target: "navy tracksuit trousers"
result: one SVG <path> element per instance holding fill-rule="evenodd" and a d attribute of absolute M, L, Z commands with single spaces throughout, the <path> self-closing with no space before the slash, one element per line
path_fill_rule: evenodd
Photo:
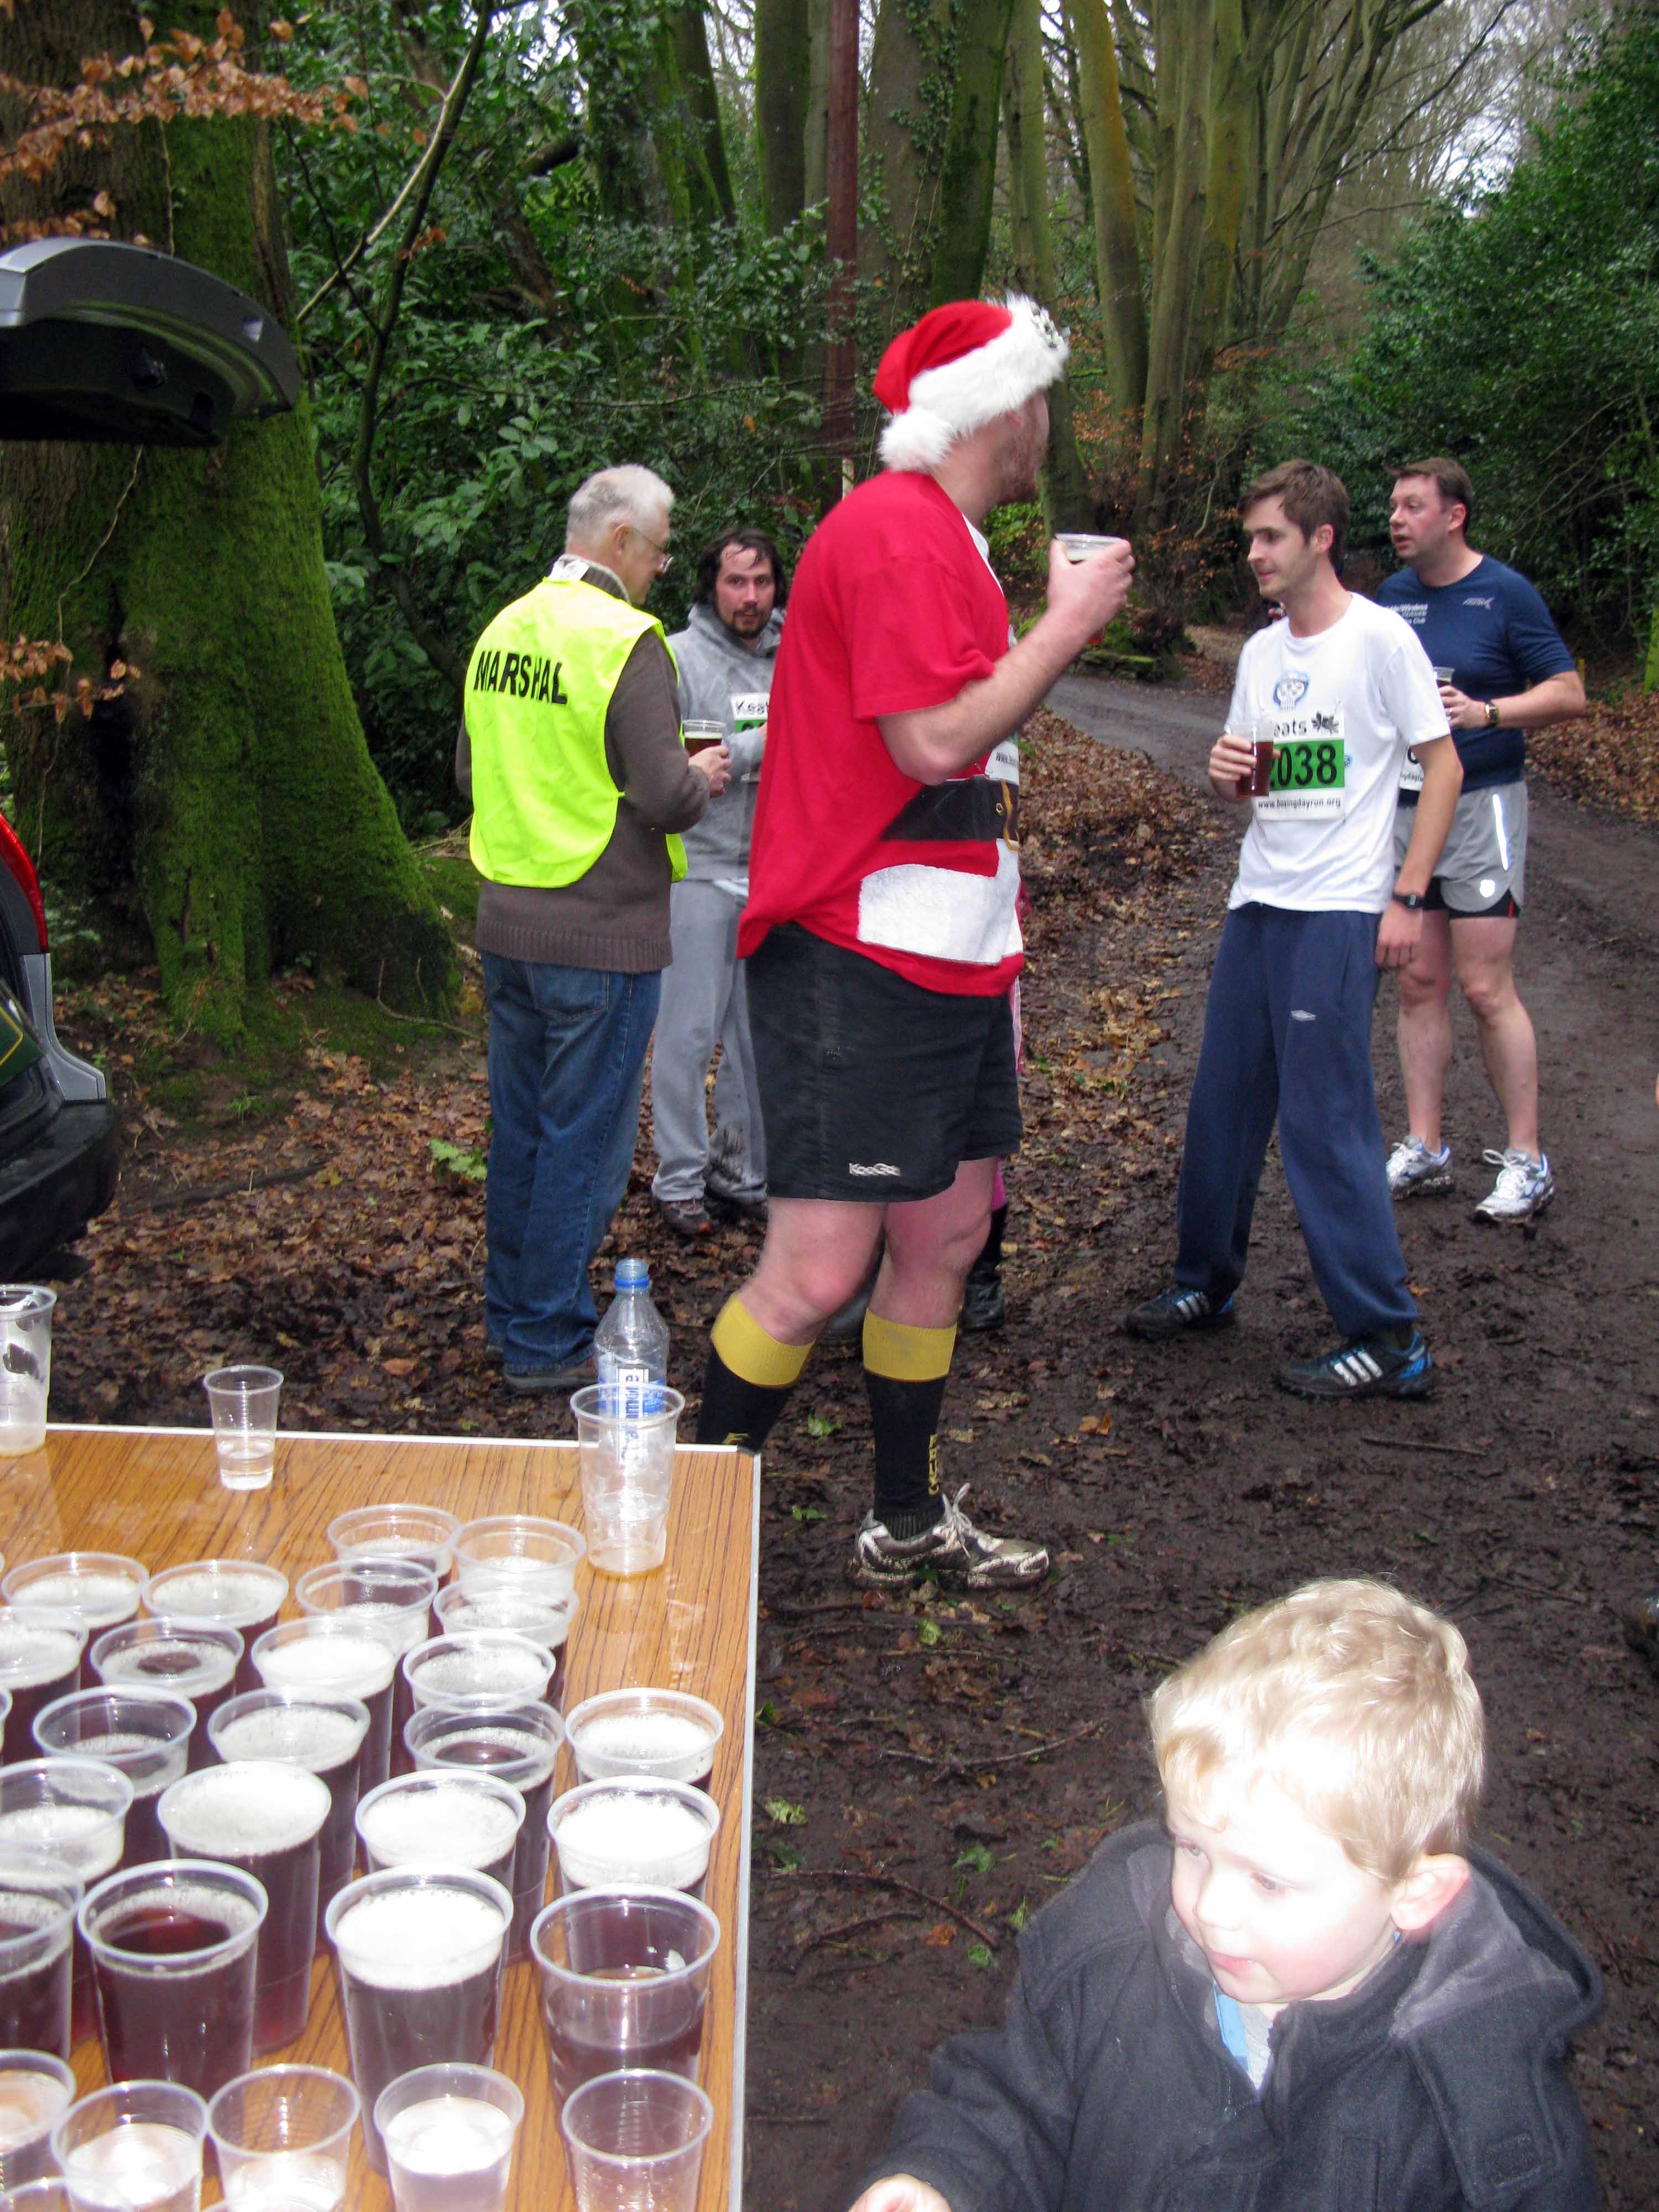
<path fill-rule="evenodd" d="M 1177 1284 L 1224 1301 L 1244 1277 L 1251 1221 L 1267 1147 L 1277 1117 L 1281 1157 L 1317 1284 L 1344 1337 L 1409 1324 L 1417 1318 L 1394 1218 L 1373 1085 L 1370 1024 L 1378 978 L 1374 955 L 1379 918 L 1359 911 L 1298 911 L 1252 902 L 1228 913 L 1211 981 L 1200 1058 L 1190 1100 L 1178 1198 Z"/>

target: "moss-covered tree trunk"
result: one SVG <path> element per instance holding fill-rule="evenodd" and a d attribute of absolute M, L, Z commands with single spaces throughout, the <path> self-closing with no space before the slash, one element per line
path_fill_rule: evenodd
<path fill-rule="evenodd" d="M 303 403 L 293 416 L 235 427 L 224 447 L 207 454 L 64 444 L 0 447 L 0 617 L 10 635 L 61 639 L 73 654 L 70 674 L 105 681 L 118 663 L 139 672 L 91 718 L 20 713 L 7 732 L 21 823 L 52 880 L 73 884 L 147 924 L 174 1018 L 225 1042 L 240 1032 L 246 994 L 277 963 L 307 955 L 343 980 L 404 1007 L 441 1008 L 455 989 L 454 954 L 368 753 L 346 677 L 327 593 L 309 413 Z M 238 118 L 143 125 L 66 158 L 24 206 L 9 193 L 9 215 L 48 216 L 110 191 L 120 235 L 140 235 L 224 276 L 286 321 L 292 304 L 265 127 Z M 28 82 L 73 84 L 86 54 L 128 50 L 133 18 L 96 0 L 34 0 L 0 23 L 0 66 Z M 213 38 L 212 9 L 184 10 L 185 27 Z"/>

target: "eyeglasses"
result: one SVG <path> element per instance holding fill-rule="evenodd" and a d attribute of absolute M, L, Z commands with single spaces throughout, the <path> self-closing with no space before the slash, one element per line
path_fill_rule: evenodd
<path fill-rule="evenodd" d="M 636 526 L 625 526 L 632 530 L 634 534 L 642 539 L 657 555 L 657 574 L 666 574 L 673 566 L 673 558 L 665 545 L 660 544 Z"/>

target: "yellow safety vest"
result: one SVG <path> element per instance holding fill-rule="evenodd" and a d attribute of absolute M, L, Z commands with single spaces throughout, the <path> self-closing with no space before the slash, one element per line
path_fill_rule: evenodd
<path fill-rule="evenodd" d="M 483 634 L 468 664 L 465 708 L 471 757 L 474 811 L 470 839 L 471 857 L 482 875 L 498 884 L 548 888 L 568 885 L 587 872 L 611 840 L 621 797 L 605 759 L 606 714 L 620 675 L 641 636 L 653 630 L 667 643 L 657 618 L 595 586 L 573 577 L 549 577 L 501 611 Z M 665 840 L 674 880 L 684 878 L 686 864 L 681 839 L 671 835 Z"/>

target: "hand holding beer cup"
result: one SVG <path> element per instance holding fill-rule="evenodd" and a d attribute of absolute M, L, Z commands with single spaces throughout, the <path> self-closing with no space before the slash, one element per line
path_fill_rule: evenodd
<path fill-rule="evenodd" d="M 1084 538 L 1073 533 L 1056 537 L 1050 544 L 1047 600 L 1049 613 L 1070 617 L 1085 624 L 1085 639 L 1097 636 L 1121 610 L 1128 598 L 1134 562 L 1128 540 L 1116 538 Z"/>
<path fill-rule="evenodd" d="M 1256 769 L 1258 725 L 1248 721 L 1222 733 L 1212 749 L 1206 769 L 1212 787 L 1220 797 L 1236 802 L 1249 802 L 1253 795 L 1252 786 Z"/>
<path fill-rule="evenodd" d="M 707 745 L 690 755 L 690 765 L 708 779 L 712 794 L 717 796 L 726 789 L 730 781 L 731 757 L 728 745 L 722 740 Z"/>

